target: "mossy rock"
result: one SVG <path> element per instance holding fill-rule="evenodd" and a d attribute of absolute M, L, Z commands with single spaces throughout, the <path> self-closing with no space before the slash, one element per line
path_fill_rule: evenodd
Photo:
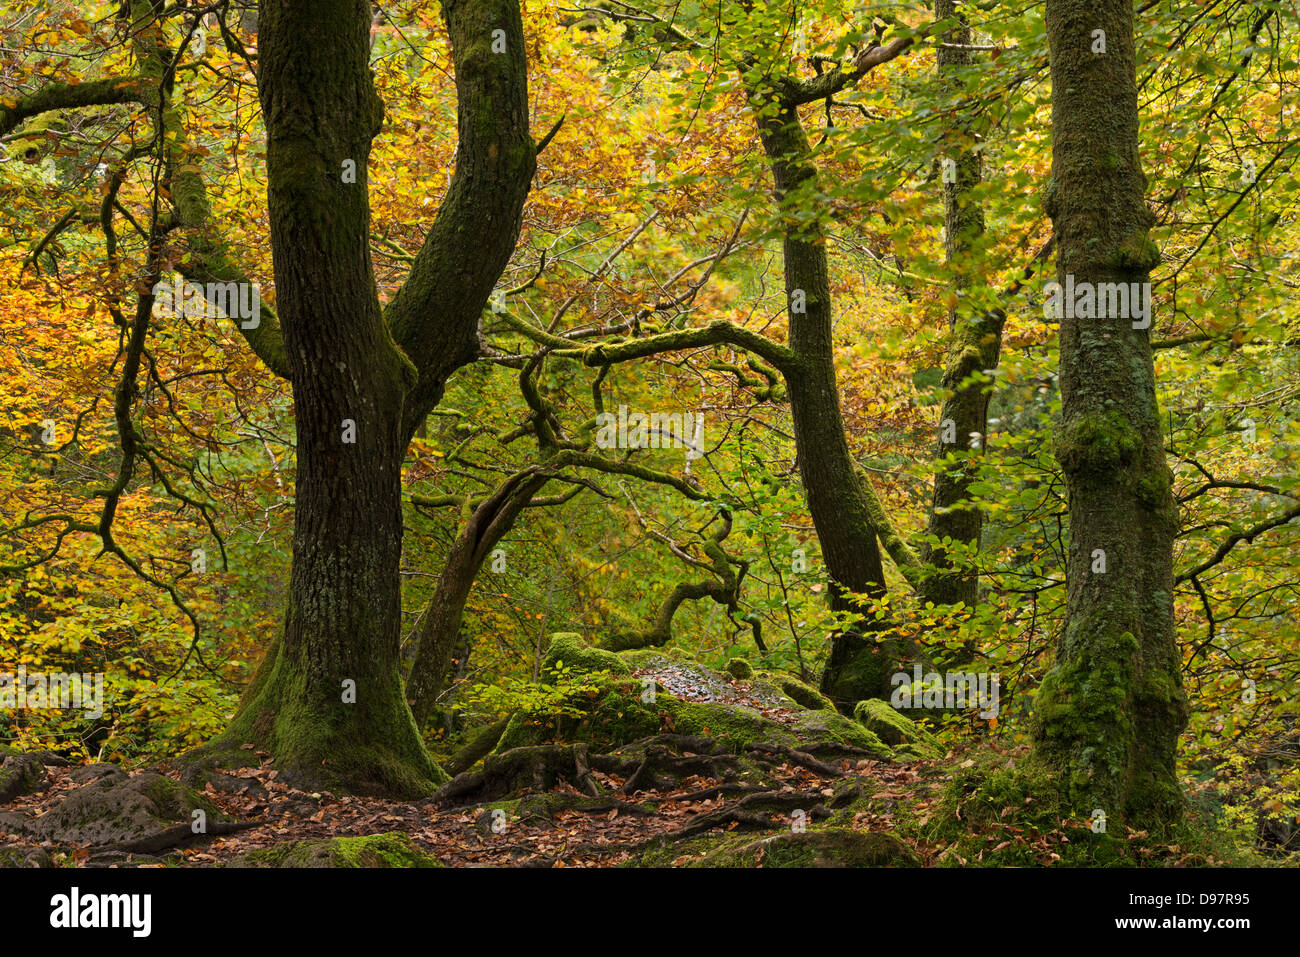
<path fill-rule="evenodd" d="M 49 868 L 54 866 L 47 851 L 40 847 L 13 846 L 0 849 L 0 868 Z"/>
<path fill-rule="evenodd" d="M 212 801 L 192 789 L 153 772 L 135 775 L 112 774 L 77 788 L 59 804 L 39 818 L 22 820 L 16 814 L 6 818 L 6 825 L 28 835 L 53 842 L 96 846 L 135 843 L 148 840 L 179 824 L 192 825 L 194 811 L 201 810 L 207 823 L 230 821 Z"/>
<path fill-rule="evenodd" d="M 754 675 L 754 670 L 752 666 L 746 659 L 740 658 L 733 658 L 728 661 L 726 668 L 727 672 L 734 678 L 738 680 L 748 680 Z"/>
<path fill-rule="evenodd" d="M 891 834 L 859 831 L 847 828 L 820 828 L 801 832 L 785 832 L 756 839 L 753 835 L 708 836 L 679 844 L 664 842 L 649 849 L 636 860 L 633 866 L 741 868 L 767 867 L 784 868 L 858 868 L 919 866 L 917 856 L 900 840 Z"/>
<path fill-rule="evenodd" d="M 756 674 L 759 683 L 772 686 L 801 707 L 811 710 L 834 709 L 834 703 L 818 689 L 796 677 L 782 672 L 763 671 Z"/>
<path fill-rule="evenodd" d="M 518 748 L 557 742 L 582 742 L 601 754 L 662 732 L 717 738 L 736 753 L 752 742 L 792 746 L 808 741 L 825 741 L 848 745 L 887 760 L 891 751 L 874 733 L 834 710 L 829 699 L 798 678 L 781 672 L 754 672 L 749 695 L 764 706 L 797 712 L 792 724 L 774 720 L 754 707 L 731 701 L 714 701 L 679 698 L 657 685 L 653 700 L 647 700 L 646 690 L 637 680 L 597 679 L 598 692 L 590 700 L 574 703 L 585 712 L 582 716 L 521 712 L 512 717 L 492 753 L 499 754 Z M 732 677 L 661 649 L 642 649 L 616 654 L 584 646 L 576 636 L 556 634 L 548 650 L 547 660 L 588 663 L 595 670 L 613 671 L 607 658 L 621 659 L 626 674 L 635 669 L 659 669 L 672 671 L 675 679 L 703 693 L 733 694 Z M 815 710 L 799 711 L 810 704 Z"/>
<path fill-rule="evenodd" d="M 1123 844 L 1108 833 L 1093 834 L 1084 822 L 1086 813 L 1072 811 L 1053 773 L 1029 757 L 1014 758 L 999 752 L 978 753 L 958 764 L 945 788 L 926 837 L 947 843 L 968 862 L 963 865 L 949 854 L 942 863 L 949 866 L 1043 866 L 1044 838 L 1066 839 L 1050 844 L 1064 866 L 1103 866 L 1122 863 Z M 988 836 L 1002 830 L 1012 841 L 1000 851 L 991 851 Z"/>
<path fill-rule="evenodd" d="M 561 663 L 575 670 L 587 672 L 606 671 L 619 676 L 629 675 L 632 669 L 628 662 L 618 654 L 604 649 L 596 648 L 588 644 L 576 633 L 556 633 L 551 635 L 542 664 L 542 670 L 551 670 Z"/>
<path fill-rule="evenodd" d="M 22 754 L 7 754 L 0 762 L 0 803 L 8 802 L 18 797 L 42 791 L 48 781 L 48 776 L 40 759 L 34 755 Z"/>
<path fill-rule="evenodd" d="M 674 732 L 726 740 L 736 751 L 752 741 L 765 741 L 771 743 L 790 743 L 790 732 L 782 725 L 744 706 L 714 702 L 684 701 L 665 695 L 659 698 L 660 710 L 669 715 Z"/>
<path fill-rule="evenodd" d="M 635 670 L 646 668 L 652 669 L 675 665 L 684 665 L 699 666 L 699 661 L 687 650 L 674 646 L 633 649 L 621 651 L 616 653 Z"/>
<path fill-rule="evenodd" d="M 245 853 L 236 858 L 232 866 L 266 868 L 433 868 L 445 866 L 434 857 L 416 848 L 408 836 L 400 832 L 389 833 L 360 837 L 337 837 L 332 839 L 289 842 Z"/>
<path fill-rule="evenodd" d="M 879 699 L 867 699 L 856 703 L 853 718 L 890 746 L 911 745 L 913 752 L 919 755 L 938 756 L 940 747 L 937 739 L 909 718 L 901 714 L 888 703 Z"/>
<path fill-rule="evenodd" d="M 593 751 L 605 752 L 664 731 L 723 739 L 737 751 L 751 741 L 787 744 L 795 744 L 795 738 L 788 728 L 744 706 L 714 702 L 685 701 L 664 693 L 658 693 L 653 703 L 642 702 L 640 689 L 629 684 L 613 682 L 602 685 L 602 691 L 582 718 L 541 716 L 521 712 L 512 717 L 494 751 L 497 755 L 509 750 L 556 741 L 578 741 L 588 744 Z"/>
<path fill-rule="evenodd" d="M 884 760 L 891 758 L 891 750 L 873 733 L 854 721 L 832 710 L 818 710 L 798 715 L 793 726 L 793 730 L 798 740 L 834 741 L 870 752 L 874 757 Z"/>
<path fill-rule="evenodd" d="M 586 742 L 596 751 L 611 750 L 625 743 L 658 733 L 661 726 L 660 709 L 641 701 L 639 690 L 627 682 L 605 682 L 600 685 L 602 691 L 590 704 L 590 708 L 582 718 L 537 714 L 521 711 L 512 716 L 493 751 L 496 755 L 515 748 L 537 745 L 557 740 Z"/>

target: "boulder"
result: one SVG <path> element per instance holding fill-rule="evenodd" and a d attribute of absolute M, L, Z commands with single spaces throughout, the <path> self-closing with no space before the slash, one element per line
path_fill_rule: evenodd
<path fill-rule="evenodd" d="M 9 754 L 0 765 L 0 803 L 8 802 L 18 797 L 38 792 L 46 786 L 48 778 L 44 765 L 36 755 L 26 754 Z"/>
<path fill-rule="evenodd" d="M 576 670 L 590 672 L 606 671 L 619 676 L 630 675 L 632 668 L 619 654 L 589 645 L 577 633 L 555 633 L 550 636 L 542 666 L 543 671 L 551 670 L 562 664 Z"/>
<path fill-rule="evenodd" d="M 754 670 L 751 664 L 746 660 L 742 658 L 731 658 L 726 667 L 727 672 L 733 677 L 739 680 L 747 680 L 753 676 Z"/>
<path fill-rule="evenodd" d="M 854 709 L 854 719 L 890 746 L 911 745 L 930 751 L 938 751 L 937 740 L 912 720 L 900 713 L 887 702 L 879 699 L 867 699 L 858 702 Z"/>
<path fill-rule="evenodd" d="M 194 791 L 156 773 L 146 772 L 131 777 L 121 773 L 103 775 L 77 789 L 39 818 L 29 818 L 24 815 L 5 815 L 0 825 L 41 841 L 96 846 L 131 846 L 144 850 L 151 844 L 168 845 L 175 842 L 170 836 L 180 830 L 189 831 L 194 820 L 193 811 L 201 810 L 208 825 L 229 820 L 210 800 Z"/>
<path fill-rule="evenodd" d="M 231 866 L 266 868 L 432 868 L 445 866 L 434 857 L 416 848 L 405 833 L 390 832 L 382 834 L 360 837 L 338 837 L 329 839 L 288 842 L 257 850 L 246 852 L 235 859 Z"/>

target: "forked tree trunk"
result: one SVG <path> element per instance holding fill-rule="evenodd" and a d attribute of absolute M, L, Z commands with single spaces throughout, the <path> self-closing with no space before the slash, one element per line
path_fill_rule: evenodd
<path fill-rule="evenodd" d="M 449 375 L 476 356 L 478 317 L 517 240 L 523 205 L 535 167 L 535 148 L 529 136 L 523 27 L 516 0 L 448 0 L 443 6 L 457 72 L 460 155 L 451 187 L 398 296 L 381 312 L 369 253 L 368 156 L 384 115 L 369 70 L 369 4 L 363 0 L 274 0 L 260 5 L 259 89 L 267 131 L 268 205 L 279 320 L 293 385 L 298 447 L 293 562 L 282 635 L 269 650 L 228 731 L 208 749 L 217 753 L 251 743 L 269 752 L 276 765 L 308 781 L 356 792 L 412 796 L 429 793 L 444 775 L 428 756 L 406 700 L 399 673 L 402 460 L 414 426 L 438 401 Z"/>

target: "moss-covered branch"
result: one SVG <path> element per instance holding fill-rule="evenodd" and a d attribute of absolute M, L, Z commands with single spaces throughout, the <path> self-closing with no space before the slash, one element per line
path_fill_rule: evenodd
<path fill-rule="evenodd" d="M 759 334 L 724 320 L 716 320 L 702 327 L 677 331 L 611 344 L 603 344 L 581 349 L 570 348 L 562 352 L 557 349 L 557 355 L 569 355 L 580 358 L 587 366 L 602 366 L 675 351 L 706 346 L 727 344 L 754 353 L 785 374 L 797 366 L 797 357 L 793 351 Z"/>
<path fill-rule="evenodd" d="M 0 135 L 8 134 L 26 119 L 49 111 L 128 103 L 147 103 L 153 98 L 157 87 L 157 77 L 137 76 L 115 77 L 75 84 L 52 84 L 15 101 L 0 100 Z"/>

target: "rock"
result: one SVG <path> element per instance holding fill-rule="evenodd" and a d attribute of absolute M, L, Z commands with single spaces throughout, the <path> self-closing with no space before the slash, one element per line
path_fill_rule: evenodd
<path fill-rule="evenodd" d="M 743 704 L 685 700 L 659 692 L 652 703 L 643 699 L 642 689 L 626 681 L 602 683 L 600 695 L 582 705 L 586 713 L 580 719 L 518 712 L 511 719 L 493 754 L 501 754 L 514 749 L 554 741 L 585 742 L 593 753 L 603 753 L 664 731 L 718 739 L 735 753 L 751 742 L 795 746 L 806 740 L 846 744 L 887 760 L 891 752 L 876 736 L 852 720 L 827 709 L 799 713 L 791 726 L 774 720 Z"/>
<path fill-rule="evenodd" d="M 901 714 L 885 701 L 878 699 L 867 699 L 858 702 L 854 709 L 854 719 L 889 745 L 894 746 L 906 744 L 922 746 L 932 750 L 937 750 L 937 742 L 935 738 L 910 719 Z"/>
<path fill-rule="evenodd" d="M 48 782 L 48 776 L 41 761 L 36 755 L 26 754 L 11 754 L 4 758 L 0 768 L 0 803 L 8 802 L 15 798 L 42 790 Z"/>
<path fill-rule="evenodd" d="M 918 860 L 912 851 L 898 838 L 886 833 L 857 831 L 844 828 L 828 828 L 797 833 L 784 833 L 743 844 L 737 847 L 724 848 L 707 855 L 694 866 L 711 867 L 775 867 L 779 868 L 824 867 L 844 868 L 918 866 Z"/>
<path fill-rule="evenodd" d="M 859 868 L 919 866 L 918 858 L 908 846 L 892 834 L 860 831 L 845 827 L 820 827 L 801 832 L 790 831 L 755 839 L 752 835 L 731 834 L 698 838 L 684 843 L 660 842 L 652 846 L 632 862 L 630 866 L 674 867 Z"/>
<path fill-rule="evenodd" d="M 17 846 L 0 848 L 0 868 L 49 868 L 54 866 L 47 851 L 40 847 L 32 847 Z"/>
<path fill-rule="evenodd" d="M 750 663 L 746 660 L 742 658 L 732 658 L 727 664 L 726 669 L 733 677 L 739 680 L 747 680 L 753 676 L 754 670 Z"/>
<path fill-rule="evenodd" d="M 551 635 L 542 667 L 543 671 L 555 668 L 560 663 L 576 670 L 589 672 L 606 671 L 619 676 L 629 675 L 632 669 L 624 659 L 616 653 L 590 646 L 577 633 L 556 633 Z"/>
<path fill-rule="evenodd" d="M 290 842 L 238 855 L 233 866 L 269 868 L 430 868 L 445 866 L 434 857 L 416 848 L 405 833 L 391 832 L 372 836 Z"/>
<path fill-rule="evenodd" d="M 259 799 L 266 799 L 269 792 L 257 779 L 243 778 L 213 770 L 208 772 L 206 776 L 206 783 L 219 792 L 238 795 L 246 795 Z"/>
<path fill-rule="evenodd" d="M 32 755 L 41 761 L 44 766 L 48 767 L 52 766 L 65 767 L 69 766 L 71 762 L 65 757 L 55 752 L 44 750 L 31 752 Z"/>
<path fill-rule="evenodd" d="M 832 710 L 818 710 L 804 713 L 797 717 L 793 726 L 796 734 L 800 740 L 817 741 L 834 741 L 864 750 L 881 759 L 888 759 L 891 754 L 890 749 L 873 733 L 856 722 Z"/>
<path fill-rule="evenodd" d="M 168 834 L 182 827 L 188 832 L 193 820 L 192 811 L 203 810 L 207 824 L 230 820 L 208 798 L 152 771 L 128 777 L 120 772 L 103 775 L 75 790 L 59 804 L 38 818 L 7 814 L 0 825 L 43 841 L 87 845 L 129 845 L 141 847 L 161 841 L 166 847 Z"/>
<path fill-rule="evenodd" d="M 832 701 L 811 685 L 791 675 L 778 672 L 762 672 L 758 675 L 764 682 L 769 683 L 778 688 L 780 692 L 800 706 L 810 710 L 834 710 L 834 705 Z"/>
<path fill-rule="evenodd" d="M 76 783 L 85 784 L 113 775 L 125 775 L 124 769 L 112 764 L 92 764 L 76 768 L 69 775 L 71 780 Z"/>

